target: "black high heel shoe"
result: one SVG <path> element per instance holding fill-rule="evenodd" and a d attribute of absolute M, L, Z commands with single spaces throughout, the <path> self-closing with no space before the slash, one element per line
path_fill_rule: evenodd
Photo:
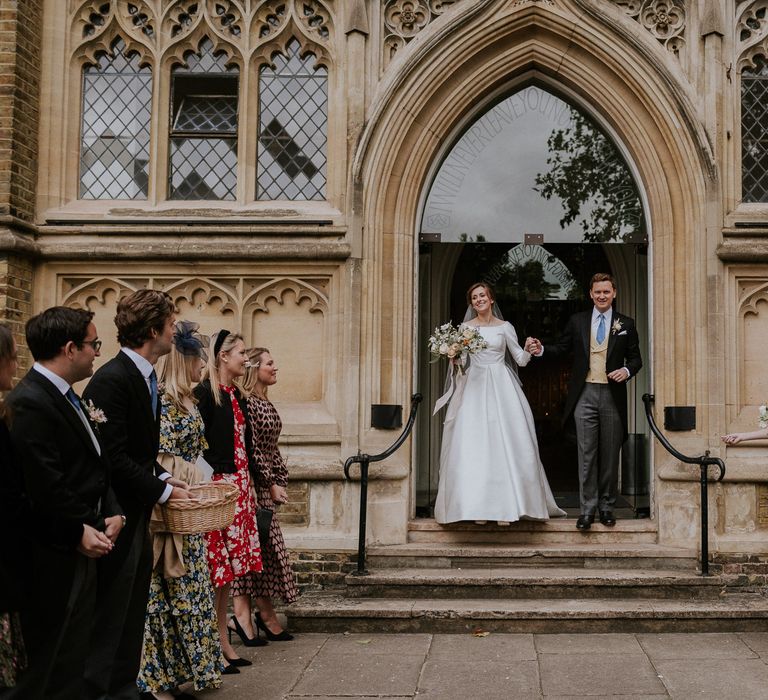
<path fill-rule="evenodd" d="M 239 668 L 231 664 L 229 664 L 222 669 L 221 674 L 224 675 L 239 674 L 240 672 Z"/>
<path fill-rule="evenodd" d="M 234 629 L 227 625 L 230 643 L 231 643 L 232 632 L 235 632 L 246 647 L 255 647 L 266 646 L 269 642 L 266 640 L 259 639 L 258 629 L 255 637 L 249 638 L 235 616 L 231 616 L 230 621 L 234 624 Z"/>
<path fill-rule="evenodd" d="M 224 654 L 224 658 L 229 665 L 236 667 L 245 667 L 253 665 L 250 660 L 242 658 L 230 658 L 225 655 Z"/>
<path fill-rule="evenodd" d="M 257 628 L 264 632 L 269 641 L 290 641 L 294 639 L 294 636 L 285 630 L 283 630 L 279 633 L 273 633 L 265 624 L 260 616 L 260 613 L 256 613 L 254 618 Z"/>

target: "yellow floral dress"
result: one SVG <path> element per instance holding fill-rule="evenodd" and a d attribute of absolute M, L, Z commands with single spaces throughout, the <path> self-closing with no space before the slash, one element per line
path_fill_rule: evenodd
<path fill-rule="evenodd" d="M 185 535 L 182 552 L 186 573 L 178 578 L 167 578 L 153 571 L 145 626 L 142 659 L 137 685 L 141 691 L 160 692 L 171 690 L 186 682 L 193 681 L 195 690 L 219 687 L 223 660 L 218 633 L 213 591 L 207 561 L 207 553 L 204 535 Z M 181 412 L 164 393 L 161 398 L 160 450 L 178 456 L 193 464 L 206 447 L 203 422 L 196 407 L 189 413 Z"/>

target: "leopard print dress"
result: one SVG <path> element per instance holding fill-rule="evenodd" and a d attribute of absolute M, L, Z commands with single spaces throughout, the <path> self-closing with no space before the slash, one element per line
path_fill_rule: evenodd
<path fill-rule="evenodd" d="M 232 594 L 258 597 L 281 598 L 287 605 L 298 599 L 299 593 L 278 519 L 277 506 L 271 498 L 270 489 L 271 485 L 287 486 L 288 480 L 287 466 L 278 448 L 278 441 L 282 428 L 282 422 L 276 409 L 269 400 L 251 396 L 248 400 L 248 419 L 251 424 L 253 443 L 251 447 L 258 470 L 255 486 L 258 506 L 271 509 L 274 513 L 271 523 L 268 541 L 260 543 L 263 568 L 261 573 L 254 573 L 235 579 L 232 585 Z"/>

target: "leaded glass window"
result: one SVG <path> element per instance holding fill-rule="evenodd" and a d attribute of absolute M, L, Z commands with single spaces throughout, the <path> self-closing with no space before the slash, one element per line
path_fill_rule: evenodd
<path fill-rule="evenodd" d="M 287 55 L 277 54 L 274 59 L 274 68 L 265 65 L 260 71 L 260 116 L 259 120 L 258 187 L 257 198 L 261 200 L 325 200 L 327 152 L 327 68 L 314 66 L 316 58 L 312 53 L 300 56 L 300 43 L 294 39 L 287 45 Z"/>
<path fill-rule="evenodd" d="M 174 67 L 172 78 L 172 96 L 170 152 L 169 198 L 177 200 L 235 200 L 237 183 L 238 69 L 227 64 L 227 56 L 222 53 L 214 53 L 211 41 L 206 38 L 200 45 L 200 52 L 186 57 L 187 65 Z"/>
<path fill-rule="evenodd" d="M 135 52 L 127 54 L 124 42 L 118 39 L 112 46 L 112 55 L 102 52 L 97 55 L 98 64 L 83 68 L 79 194 L 80 199 L 147 199 L 152 86 L 152 73 L 149 67 L 139 65 L 139 56 Z"/>
<path fill-rule="evenodd" d="M 741 121 L 742 161 L 742 201 L 747 202 L 768 203 L 768 59 L 759 55 L 755 60 L 755 69 L 745 69 L 742 73 Z"/>

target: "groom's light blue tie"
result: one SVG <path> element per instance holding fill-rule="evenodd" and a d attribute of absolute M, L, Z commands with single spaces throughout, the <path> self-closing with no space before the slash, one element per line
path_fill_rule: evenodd
<path fill-rule="evenodd" d="M 602 344 L 605 338 L 606 333 L 605 324 L 605 318 L 604 314 L 599 314 L 599 322 L 596 335 L 596 340 L 599 346 Z"/>
<path fill-rule="evenodd" d="M 156 374 L 153 369 L 149 376 L 151 397 L 151 402 L 152 406 L 153 414 L 156 414 L 157 410 L 158 400 L 158 391 L 157 378 Z"/>

